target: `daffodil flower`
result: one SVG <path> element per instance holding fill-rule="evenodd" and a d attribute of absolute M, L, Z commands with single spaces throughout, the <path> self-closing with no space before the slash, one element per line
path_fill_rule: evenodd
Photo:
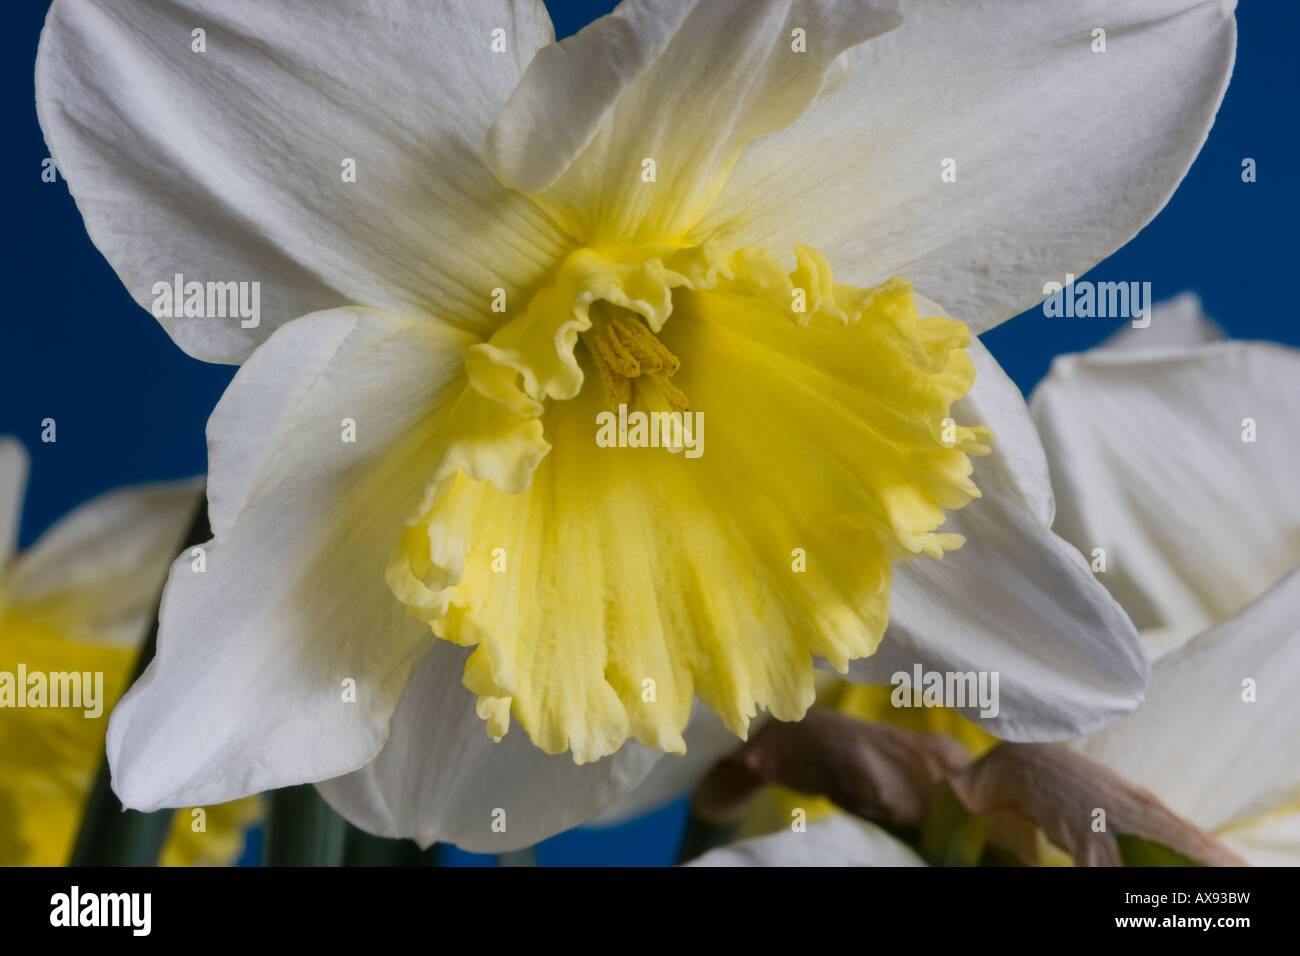
<path fill-rule="evenodd" d="M 133 295 L 191 356 L 243 365 L 209 422 L 211 547 L 205 576 L 175 566 L 162 609 L 159 657 L 114 713 L 109 746 L 118 795 L 138 808 L 221 799 L 308 780 L 366 830 L 493 851 L 524 845 L 591 817 L 638 781 L 664 752 L 682 752 L 696 700 L 740 736 L 759 712 L 796 720 L 812 702 L 815 658 L 866 680 L 904 660 L 1002 672 L 999 735 L 1036 739 L 1096 730 L 1139 702 L 1149 674 L 1131 625 L 1076 552 L 1053 534 L 1046 466 L 1021 396 L 974 336 L 1038 301 L 1051 278 L 1083 271 L 1131 237 L 1162 207 L 1202 144 L 1230 74 L 1235 41 L 1231 2 L 895 3 L 882 0 L 632 0 L 558 45 L 540 0 L 318 4 L 299 0 L 55 0 L 37 57 L 37 106 L 47 141 L 95 240 Z M 229 315 L 229 283 L 255 283 L 261 308 Z M 658 447 L 640 447 L 649 415 L 678 425 Z"/>
<path fill-rule="evenodd" d="M 1133 329 L 1092 352 L 1058 358 L 1030 404 L 1044 436 L 1058 498 L 1057 530 L 1105 569 L 1097 574 L 1130 614 L 1153 661 L 1152 684 L 1140 709 L 1076 745 L 1083 754 L 1155 793 L 1166 805 L 1254 865 L 1300 865 L 1300 735 L 1296 734 L 1300 655 L 1296 611 L 1300 604 L 1300 501 L 1295 493 L 1300 457 L 1294 422 L 1300 421 L 1300 351 L 1268 343 L 1229 341 L 1205 318 L 1195 297 L 1188 294 L 1155 311 L 1150 329 Z"/>
<path fill-rule="evenodd" d="M 170 563 L 179 548 L 201 494 L 201 482 L 184 482 L 133 487 L 105 494 L 70 512 L 21 554 L 15 548 L 28 467 L 28 455 L 18 442 L 0 436 L 0 865 L 62 866 L 68 862 L 87 796 L 102 760 L 109 711 L 126 687 Z M 228 864 L 243 846 L 243 830 L 258 812 L 255 800 L 224 805 L 203 808 L 201 829 L 191 814 L 177 813 L 160 861 L 163 865 Z"/>

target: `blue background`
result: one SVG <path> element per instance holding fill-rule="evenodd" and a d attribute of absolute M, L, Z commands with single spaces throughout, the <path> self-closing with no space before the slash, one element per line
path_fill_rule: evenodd
<path fill-rule="evenodd" d="M 37 123 L 32 80 L 38 36 L 48 4 L 42 0 L 7 0 L 0 11 L 1 65 L 9 95 L 5 105 L 6 147 L 0 155 L 6 192 L 4 335 L 0 336 L 0 433 L 20 437 L 33 456 L 20 543 L 26 547 L 58 516 L 98 493 L 126 484 L 194 475 L 205 470 L 204 424 L 234 370 L 193 361 L 172 345 L 157 322 L 135 304 L 89 240 L 65 185 L 41 182 L 41 161 L 48 155 Z M 1207 144 L 1169 205 L 1138 237 L 1091 272 L 1093 280 L 1151 280 L 1157 302 L 1187 288 L 1200 292 L 1206 311 L 1234 337 L 1269 339 L 1300 346 L 1300 334 L 1284 289 L 1294 272 L 1300 186 L 1291 164 L 1300 153 L 1296 123 L 1300 73 L 1295 44 L 1300 31 L 1300 3 L 1245 0 L 1238 9 L 1239 43 L 1235 74 Z M 686 809 L 680 802 L 638 821 L 614 829 L 574 831 L 545 842 L 537 850 L 541 864 L 661 864 L 671 862 Z M 1045 373 L 1053 356 L 1090 347 L 1122 324 L 1122 320 L 1047 320 L 1035 309 L 988 333 L 983 339 L 1026 394 Z M 615 7 L 613 0 L 554 0 L 548 4 L 560 38 Z M 58 442 L 40 443 L 41 419 L 58 421 Z M 1242 158 L 1256 159 L 1258 182 L 1241 182 Z M 492 862 L 453 851 L 448 863 Z"/>

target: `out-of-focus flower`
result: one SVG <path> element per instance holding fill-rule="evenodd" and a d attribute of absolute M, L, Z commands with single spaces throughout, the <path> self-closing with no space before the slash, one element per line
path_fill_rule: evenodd
<path fill-rule="evenodd" d="M 85 801 L 103 757 L 108 714 L 125 688 L 171 561 L 200 502 L 202 482 L 184 482 L 135 487 L 105 494 L 70 512 L 21 555 L 15 552 L 28 459 L 20 443 L 0 436 L 0 865 L 60 866 L 68 862 Z M 255 797 L 231 804 L 201 808 L 204 830 L 195 831 L 197 817 L 185 812 L 177 813 L 160 861 L 165 865 L 230 864 L 243 846 L 243 830 L 257 813 Z"/>
<path fill-rule="evenodd" d="M 131 291 L 193 356 L 244 364 L 209 423 L 211 559 L 207 576 L 174 571 L 162 613 L 159 657 L 115 713 L 108 740 L 116 790 L 133 807 L 188 804 L 313 780 L 348 818 L 377 833 L 500 851 L 588 819 L 636 782 L 664 751 L 681 751 L 696 697 L 741 736 L 760 709 L 794 720 L 814 701 L 813 658 L 877 680 L 901 659 L 1002 672 L 999 735 L 1037 740 L 1096 730 L 1137 704 L 1149 676 L 1130 624 L 1074 551 L 1048 530 L 1051 502 L 1041 450 L 1019 393 L 973 337 L 1040 299 L 1044 277 L 1083 271 L 1131 237 L 1165 202 L 1201 146 L 1232 69 L 1233 5 L 1173 0 L 1028 5 L 1007 0 L 896 5 L 888 0 L 633 0 L 559 45 L 537 0 L 321 4 L 298 0 L 55 0 L 37 59 L 37 103 L 46 138 L 96 241 Z M 242 322 L 206 315 L 203 285 L 263 281 Z M 696 426 L 661 439 L 680 450 L 641 447 L 628 412 Z M 1101 21 L 1124 41 L 1097 55 L 1089 33 Z"/>
<path fill-rule="evenodd" d="M 803 832 L 781 831 L 747 839 L 710 851 L 687 865 L 693 866 L 838 866 L 853 867 L 876 866 L 924 866 L 925 862 L 911 847 L 870 822 L 841 814 L 815 820 Z"/>
<path fill-rule="evenodd" d="M 1300 865 L 1300 615 L 1300 438 L 1300 351 L 1270 343 L 1225 340 L 1191 294 L 1157 309 L 1149 329 L 1130 329 L 1089 353 L 1059 358 L 1030 401 L 1048 453 L 1058 506 L 1054 529 L 1093 560 L 1097 575 L 1133 618 L 1153 663 L 1152 683 L 1143 706 L 1111 727 L 1076 744 L 1080 752 L 1155 793 L 1164 803 L 1255 865 Z"/>

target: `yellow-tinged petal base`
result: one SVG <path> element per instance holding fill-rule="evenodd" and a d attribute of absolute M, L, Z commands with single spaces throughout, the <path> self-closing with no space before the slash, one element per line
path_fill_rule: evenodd
<path fill-rule="evenodd" d="M 448 417 L 446 452 L 387 569 L 391 589 L 442 638 L 476 647 L 464 675 L 493 736 L 505 735 L 512 716 L 549 754 L 569 750 L 580 764 L 611 753 L 627 739 L 678 752 L 694 695 L 700 697 L 741 737 L 761 706 L 782 720 L 799 719 L 814 699 L 813 658 L 822 656 L 839 669 L 874 651 L 888 622 L 892 564 L 923 553 L 936 557 L 961 544 L 960 536 L 938 532 L 946 513 L 978 497 L 969 456 L 987 453 L 988 431 L 957 426 L 948 413 L 974 382 L 968 331 L 960 321 L 920 314 L 908 283 L 897 279 L 871 290 L 836 284 L 820 254 L 799 246 L 793 274 L 762 252 L 666 244 L 575 252 L 531 303 L 486 343 L 469 349 L 464 404 L 475 413 Z M 599 417 L 630 398 L 632 407 L 690 409 L 698 455 L 662 447 L 602 447 L 597 441 Z M 616 342 L 601 343 L 615 320 L 623 326 Z"/>

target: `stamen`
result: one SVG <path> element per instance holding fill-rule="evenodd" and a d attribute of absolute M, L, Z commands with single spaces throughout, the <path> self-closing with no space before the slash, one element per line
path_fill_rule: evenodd
<path fill-rule="evenodd" d="M 667 376 L 659 373 L 654 373 L 649 376 L 650 381 L 655 385 L 670 409 L 676 412 L 686 412 L 689 408 L 689 403 L 685 394 L 668 380 Z"/>
<path fill-rule="evenodd" d="M 621 404 L 629 404 L 631 400 L 631 377 L 619 372 L 615 365 L 616 359 L 609 346 L 603 339 L 595 338 L 589 344 L 591 353 L 603 384 L 607 400 L 612 409 L 616 409 Z"/>
<path fill-rule="evenodd" d="M 612 323 L 607 328 L 607 337 L 599 337 L 595 340 L 596 350 L 612 371 L 627 379 L 636 378 L 641 372 L 641 368 L 636 357 L 621 338 L 613 333 L 615 327 Z"/>
<path fill-rule="evenodd" d="M 631 356 L 638 367 L 636 375 L 663 372 L 670 376 L 680 368 L 680 360 L 667 349 L 641 321 L 621 319 L 612 320 L 606 330 L 610 339 L 624 354 Z"/>
<path fill-rule="evenodd" d="M 624 404 L 630 405 L 635 391 L 648 407 L 667 407 L 673 411 L 684 412 L 688 409 L 688 400 L 682 391 L 667 380 L 680 369 L 681 363 L 640 319 L 631 313 L 608 318 L 602 325 L 596 325 L 582 337 L 587 344 L 603 384 L 609 407 L 613 410 Z"/>

